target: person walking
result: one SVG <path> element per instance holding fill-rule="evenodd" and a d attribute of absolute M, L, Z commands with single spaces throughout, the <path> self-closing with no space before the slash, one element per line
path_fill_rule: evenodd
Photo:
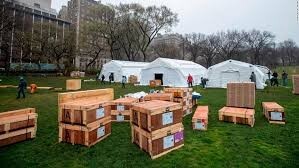
<path fill-rule="evenodd" d="M 277 88 L 279 84 L 278 81 L 278 74 L 275 70 L 272 75 L 272 77 L 273 77 L 271 82 L 271 86 L 275 86 L 276 84 Z"/>
<path fill-rule="evenodd" d="M 127 81 L 127 80 L 126 76 L 122 76 L 122 88 L 125 88 L 125 84 Z"/>
<path fill-rule="evenodd" d="M 105 77 L 104 74 L 102 74 L 101 79 L 101 83 L 104 84 Z"/>
<path fill-rule="evenodd" d="M 250 82 L 254 82 L 256 88 L 256 76 L 254 72 L 252 72 L 249 79 L 252 81 Z"/>
<path fill-rule="evenodd" d="M 284 71 L 283 70 L 282 76 L 282 80 L 283 86 L 287 86 L 288 74 Z"/>
<path fill-rule="evenodd" d="M 192 78 L 191 74 L 189 74 L 187 79 L 188 85 L 188 87 L 193 87 L 193 76 Z"/>
<path fill-rule="evenodd" d="M 18 87 L 18 92 L 17 99 L 19 99 L 22 93 L 23 98 L 25 98 L 25 89 L 27 88 L 27 84 L 23 77 L 20 77 L 20 79 Z"/>

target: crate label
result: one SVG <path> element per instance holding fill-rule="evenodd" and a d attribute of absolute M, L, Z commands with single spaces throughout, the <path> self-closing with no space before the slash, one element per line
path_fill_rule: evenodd
<path fill-rule="evenodd" d="M 195 124 L 195 128 L 198 129 L 205 129 L 205 124 L 202 122 L 196 122 Z"/>
<path fill-rule="evenodd" d="M 105 126 L 98 128 L 97 131 L 97 138 L 99 138 L 105 135 Z"/>
<path fill-rule="evenodd" d="M 124 121 L 124 115 L 117 115 L 116 118 L 117 121 Z"/>
<path fill-rule="evenodd" d="M 173 123 L 173 112 L 170 112 L 162 114 L 162 125 L 165 125 Z"/>
<path fill-rule="evenodd" d="M 96 119 L 102 118 L 106 115 L 105 114 L 104 108 L 98 108 L 100 109 L 96 109 Z"/>
<path fill-rule="evenodd" d="M 124 105 L 117 105 L 117 111 L 124 111 L 125 109 Z"/>
<path fill-rule="evenodd" d="M 271 112 L 271 120 L 276 120 L 281 121 L 284 119 L 282 117 L 282 113 L 280 112 Z"/>
<path fill-rule="evenodd" d="M 164 137 L 163 140 L 163 149 L 166 149 L 174 146 L 174 135 L 169 135 L 171 136 Z"/>
<path fill-rule="evenodd" d="M 175 135 L 175 143 L 182 141 L 184 138 L 184 136 L 183 131 L 181 131 L 176 133 L 175 133 L 174 137 Z"/>

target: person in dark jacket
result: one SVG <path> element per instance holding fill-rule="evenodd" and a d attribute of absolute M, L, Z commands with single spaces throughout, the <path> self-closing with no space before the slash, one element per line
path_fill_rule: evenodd
<path fill-rule="evenodd" d="M 255 88 L 256 86 L 256 76 L 254 72 L 252 72 L 250 78 L 248 79 L 252 80 L 250 81 L 255 83 Z"/>
<path fill-rule="evenodd" d="M 204 89 L 206 88 L 206 86 L 208 79 L 206 78 L 201 77 L 201 84 Z"/>
<path fill-rule="evenodd" d="M 101 83 L 104 84 L 105 77 L 104 74 L 102 74 L 101 79 Z"/>
<path fill-rule="evenodd" d="M 272 73 L 271 86 L 277 85 L 276 86 L 280 85 L 278 83 L 278 74 L 275 70 L 273 74 Z"/>
<path fill-rule="evenodd" d="M 112 73 L 110 73 L 109 78 L 109 82 L 111 85 L 113 77 Z"/>
<path fill-rule="evenodd" d="M 19 99 L 22 93 L 23 98 L 25 98 L 25 91 L 27 87 L 27 84 L 23 77 L 21 77 L 20 80 L 18 87 L 18 94 L 17 99 Z"/>
<path fill-rule="evenodd" d="M 283 70 L 282 76 L 282 80 L 283 86 L 287 86 L 288 74 L 284 71 Z"/>

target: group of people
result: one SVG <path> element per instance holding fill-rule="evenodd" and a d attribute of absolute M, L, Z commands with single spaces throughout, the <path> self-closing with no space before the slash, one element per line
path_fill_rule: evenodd
<path fill-rule="evenodd" d="M 187 78 L 188 87 L 193 87 L 193 82 L 194 82 L 193 78 L 191 74 L 189 74 Z M 209 79 L 201 77 L 201 84 L 203 88 L 206 88 L 206 84 L 208 80 Z"/>
<path fill-rule="evenodd" d="M 101 83 L 104 84 L 105 84 L 105 75 L 103 74 L 100 76 L 99 72 L 97 75 L 97 79 L 96 77 L 97 80 L 101 80 Z M 126 76 L 122 76 L 122 83 L 121 81 L 122 85 L 122 88 L 125 88 L 125 84 L 127 83 L 127 77 Z M 112 73 L 111 72 L 108 78 L 109 78 L 109 84 L 113 83 L 111 82 L 114 81 L 114 77 Z"/>
<path fill-rule="evenodd" d="M 275 71 L 273 72 L 272 77 L 271 79 L 271 72 L 269 69 L 268 76 L 268 77 L 270 81 L 270 85 L 273 86 L 279 86 L 278 77 L 279 76 L 277 72 Z M 288 76 L 288 75 L 284 70 L 281 76 L 282 76 L 282 86 L 287 86 Z M 256 76 L 254 72 L 253 71 L 250 77 L 251 82 L 257 83 L 256 82 Z"/>

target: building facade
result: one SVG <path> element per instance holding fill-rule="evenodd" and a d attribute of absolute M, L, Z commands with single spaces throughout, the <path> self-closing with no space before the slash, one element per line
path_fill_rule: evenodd
<path fill-rule="evenodd" d="M 66 31 L 69 31 L 71 23 L 67 21 L 58 18 L 56 10 L 51 9 L 51 0 L 0 0 L 0 9 L 9 17 L 6 19 L 10 19 L 12 24 L 14 25 L 12 29 L 8 32 L 4 32 L 0 33 L 0 45 L 5 41 L 9 46 L 9 63 L 29 63 L 34 62 L 34 57 L 32 52 L 28 53 L 25 54 L 24 47 L 20 45 L 19 39 L 16 38 L 16 34 L 28 34 L 28 38 L 33 38 L 33 34 L 42 37 L 46 35 L 51 35 L 54 39 L 63 38 Z M 0 67 L 4 67 L 7 60 L 7 52 L 5 56 L 0 49 Z M 29 45 L 30 48 L 34 47 L 33 45 Z M 50 29 L 49 25 L 53 25 Z M 39 47 L 38 43 L 35 47 Z M 4 22 L 5 20 L 0 21 Z"/>
<path fill-rule="evenodd" d="M 74 61 L 74 65 L 78 68 L 82 70 L 86 69 L 86 65 L 93 59 L 86 54 L 82 54 L 85 52 L 86 48 L 82 47 L 82 44 L 80 44 L 80 38 L 81 38 L 87 34 L 83 34 L 83 28 L 84 24 L 94 21 L 94 20 L 98 21 L 102 21 L 105 19 L 94 15 L 93 10 L 93 8 L 97 5 L 104 5 L 100 3 L 102 1 L 88 0 L 69 0 L 66 8 L 63 7 L 61 11 L 59 12 L 62 17 L 66 15 L 65 13 L 67 12 L 67 16 L 65 19 L 71 22 L 74 29 L 76 33 L 76 46 L 77 52 L 76 57 Z M 103 52 L 101 56 L 95 62 L 90 68 L 95 69 L 101 68 L 102 64 L 108 62 L 106 61 L 111 59 L 107 58 L 107 53 Z M 103 38 L 103 42 L 104 44 L 104 40 Z"/>

